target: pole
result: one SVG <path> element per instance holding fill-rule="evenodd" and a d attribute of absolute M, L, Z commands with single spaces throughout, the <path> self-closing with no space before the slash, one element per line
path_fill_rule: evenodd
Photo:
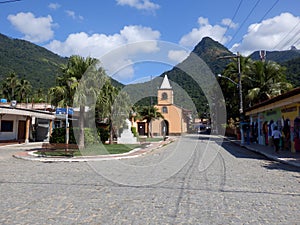
<path fill-rule="evenodd" d="M 242 90 L 242 86 L 241 69 L 240 56 L 239 52 L 237 52 L 237 56 L 238 72 L 239 91 L 240 105 L 239 111 L 240 115 L 240 124 L 241 140 L 241 145 L 244 145 L 245 140 L 244 139 L 243 122 L 244 118 L 243 117 L 243 101 Z"/>
<path fill-rule="evenodd" d="M 66 108 L 66 143 L 68 146 L 69 142 L 69 129 L 68 114 L 68 105 Z"/>

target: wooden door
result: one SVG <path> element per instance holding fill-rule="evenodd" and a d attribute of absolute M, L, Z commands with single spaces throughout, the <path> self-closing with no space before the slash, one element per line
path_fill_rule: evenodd
<path fill-rule="evenodd" d="M 23 141 L 25 140 L 26 128 L 26 121 L 19 121 L 18 126 L 18 139 L 19 141 L 23 140 Z"/>

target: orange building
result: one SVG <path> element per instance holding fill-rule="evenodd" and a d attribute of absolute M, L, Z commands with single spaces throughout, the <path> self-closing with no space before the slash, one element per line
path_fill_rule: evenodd
<path fill-rule="evenodd" d="M 158 110 L 164 117 L 164 119 L 157 119 L 152 121 L 150 125 L 150 129 L 155 137 L 156 136 L 180 135 L 184 133 L 187 133 L 188 129 L 188 125 L 190 121 L 191 111 L 179 107 L 174 104 L 174 95 L 172 87 L 166 74 L 162 83 L 158 90 L 157 97 L 158 104 L 155 106 Z M 138 131 L 140 135 L 145 135 L 145 130 L 146 124 L 143 122 L 138 122 Z"/>

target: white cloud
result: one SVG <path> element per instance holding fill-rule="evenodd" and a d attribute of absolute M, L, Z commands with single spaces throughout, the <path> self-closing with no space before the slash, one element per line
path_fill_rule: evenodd
<path fill-rule="evenodd" d="M 238 24 L 234 23 L 231 19 L 227 18 L 223 18 L 221 23 L 226 26 L 230 28 L 234 28 L 233 29 L 237 28 Z"/>
<path fill-rule="evenodd" d="M 68 16 L 72 18 L 72 19 L 76 19 L 83 20 L 84 19 L 83 16 L 79 15 L 77 16 L 75 12 L 71 10 L 65 10 L 65 12 L 67 15 Z"/>
<path fill-rule="evenodd" d="M 122 6 L 127 5 L 131 7 L 135 8 L 139 10 L 152 10 L 152 11 L 160 8 L 160 6 L 159 5 L 152 2 L 148 0 L 116 0 L 117 4 Z"/>
<path fill-rule="evenodd" d="M 283 13 L 278 16 L 264 20 L 260 23 L 256 23 L 249 26 L 247 34 L 243 36 L 243 40 L 239 43 L 235 43 L 230 50 L 234 52 L 240 51 L 243 55 L 248 55 L 257 50 L 285 50 L 290 49 L 291 45 L 295 44 L 300 37 L 299 28 L 300 30 L 300 17 L 295 16 L 290 13 Z M 297 48 L 300 48 L 300 42 L 298 44 Z"/>
<path fill-rule="evenodd" d="M 61 7 L 61 5 L 57 3 L 51 3 L 48 5 L 48 9 L 49 8 L 53 10 L 55 10 Z"/>
<path fill-rule="evenodd" d="M 160 32 L 153 30 L 149 27 L 135 26 L 125 26 L 120 32 L 111 35 L 101 34 L 97 34 L 90 35 L 84 32 L 70 34 L 66 40 L 62 42 L 57 40 L 54 40 L 44 47 L 58 54 L 64 56 L 68 56 L 76 54 L 86 57 L 89 56 L 97 58 L 100 58 L 108 52 L 113 52 L 116 48 L 127 45 L 127 47 L 122 48 L 112 54 L 114 58 L 104 63 L 104 68 L 110 73 L 115 73 L 119 67 L 120 68 L 128 67 L 118 73 L 118 77 L 129 78 L 133 76 L 133 70 L 130 66 L 130 59 L 132 55 L 147 53 L 158 51 L 158 47 L 156 42 L 160 37 Z M 135 47 L 130 46 L 130 43 L 138 43 L 133 46 Z"/>
<path fill-rule="evenodd" d="M 210 24 L 208 19 L 203 17 L 199 17 L 198 20 L 199 27 L 198 28 L 194 28 L 187 34 L 182 37 L 179 43 L 184 46 L 191 47 L 193 47 L 199 43 L 203 37 L 209 36 L 210 37 L 215 40 L 220 42 L 220 43 L 224 44 L 229 41 L 231 37 L 229 36 L 224 36 L 226 31 L 226 26 L 216 25 L 212 25 Z M 236 26 L 234 23 L 232 23 L 230 19 L 223 19 L 222 22 L 223 25 L 230 25 L 231 29 L 232 28 Z M 232 25 L 229 24 L 231 23 Z"/>
<path fill-rule="evenodd" d="M 35 17 L 35 15 L 30 12 L 26 13 L 21 12 L 15 15 L 10 14 L 7 18 L 10 22 L 15 28 L 16 29 L 25 35 L 23 38 L 29 41 L 37 43 L 48 41 L 53 38 L 54 34 L 52 27 L 54 26 L 53 21 L 51 16 L 49 15 L 46 17 Z"/>
<path fill-rule="evenodd" d="M 189 54 L 190 53 L 184 50 L 170 50 L 168 54 L 168 58 L 173 61 L 177 63 L 181 62 L 188 57 Z"/>

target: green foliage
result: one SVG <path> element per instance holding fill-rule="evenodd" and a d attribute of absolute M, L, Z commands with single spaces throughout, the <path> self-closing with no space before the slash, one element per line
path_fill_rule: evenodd
<path fill-rule="evenodd" d="M 57 128 L 53 129 L 52 135 L 51 135 L 49 143 L 66 143 L 66 129 L 65 127 L 63 128 Z M 73 128 L 69 128 L 69 144 L 76 144 L 76 140 L 74 135 Z"/>
<path fill-rule="evenodd" d="M 133 133 L 134 137 L 138 137 L 138 133 L 136 127 L 131 127 L 131 132 Z"/>
<path fill-rule="evenodd" d="M 101 127 L 97 129 L 98 133 L 98 134 L 100 137 L 101 142 L 104 143 L 108 140 L 109 136 L 109 130 Z"/>
<path fill-rule="evenodd" d="M 300 87 L 300 57 L 293 59 L 282 63 L 282 64 L 286 69 L 287 80 L 296 87 Z"/>
<path fill-rule="evenodd" d="M 0 35 L 0 80 L 1 80 L 10 73 L 15 72 L 20 79 L 26 79 L 32 84 L 33 88 L 48 88 L 54 85 L 56 76 L 60 74 L 59 68 L 61 64 L 66 63 L 66 58 L 61 57 L 44 48 L 26 41 L 17 39 L 13 39 L 1 34 Z"/>

